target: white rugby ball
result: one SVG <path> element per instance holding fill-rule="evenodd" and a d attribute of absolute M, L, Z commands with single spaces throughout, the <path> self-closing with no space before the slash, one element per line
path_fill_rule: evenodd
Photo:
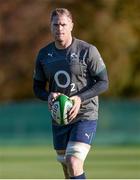
<path fill-rule="evenodd" d="M 61 96 L 58 96 L 56 100 L 54 102 L 52 106 L 51 112 L 52 118 L 58 123 L 56 124 L 63 125 L 67 125 L 69 122 L 68 117 L 68 113 L 72 107 L 73 106 L 73 102 L 70 100 L 68 96 L 64 95 L 59 95 Z"/>

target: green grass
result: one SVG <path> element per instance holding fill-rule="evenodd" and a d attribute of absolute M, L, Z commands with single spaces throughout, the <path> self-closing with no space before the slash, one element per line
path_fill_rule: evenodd
<path fill-rule="evenodd" d="M 56 179 L 63 178 L 63 175 L 61 167 L 55 159 L 55 152 L 52 147 L 42 146 L 21 146 L 19 147 L 9 146 L 0 147 L 0 179 L 11 178 L 16 179 L 31 179 L 29 178 L 36 179 L 44 179 L 42 178 L 49 179 Z M 88 178 L 94 179 L 101 178 L 99 179 L 108 178 L 114 179 L 121 178 L 128 178 L 126 179 L 132 178 L 132 179 L 136 178 L 140 178 L 140 147 L 128 147 L 130 146 L 124 147 L 104 147 L 100 146 L 98 147 L 92 148 L 86 160 L 85 165 L 85 170 Z"/>

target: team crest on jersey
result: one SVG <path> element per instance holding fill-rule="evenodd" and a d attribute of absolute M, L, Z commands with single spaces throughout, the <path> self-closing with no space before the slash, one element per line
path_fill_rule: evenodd
<path fill-rule="evenodd" d="M 75 53 L 73 53 L 69 56 L 71 57 L 71 61 L 77 59 L 78 55 Z"/>

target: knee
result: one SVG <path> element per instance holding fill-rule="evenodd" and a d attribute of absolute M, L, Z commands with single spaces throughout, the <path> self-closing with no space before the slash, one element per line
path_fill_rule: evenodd
<path fill-rule="evenodd" d="M 70 155 L 66 156 L 66 163 L 69 170 L 70 174 L 75 175 L 75 174 L 79 174 L 79 171 L 83 170 L 83 161 L 82 161 L 76 157 L 72 156 L 68 156 Z"/>
<path fill-rule="evenodd" d="M 62 155 L 58 154 L 57 157 L 57 161 L 61 163 L 62 164 L 66 164 L 66 160 L 65 155 L 61 154 Z"/>
<path fill-rule="evenodd" d="M 68 156 L 70 155 L 66 156 L 66 164 L 69 166 L 73 167 L 73 168 L 77 166 L 78 165 L 78 161 L 77 163 L 78 159 L 76 157 L 72 156 Z"/>
<path fill-rule="evenodd" d="M 84 144 L 86 143 L 74 142 L 69 142 L 67 147 L 65 155 L 66 155 L 66 164 L 70 173 L 71 176 L 76 176 L 82 173 L 83 173 L 83 164 L 86 157 L 90 148 L 90 145 Z"/>

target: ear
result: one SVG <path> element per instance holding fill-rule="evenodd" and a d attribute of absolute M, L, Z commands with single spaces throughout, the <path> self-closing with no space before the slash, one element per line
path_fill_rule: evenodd
<path fill-rule="evenodd" d="M 71 32 L 73 30 L 74 24 L 72 21 L 71 26 Z"/>

